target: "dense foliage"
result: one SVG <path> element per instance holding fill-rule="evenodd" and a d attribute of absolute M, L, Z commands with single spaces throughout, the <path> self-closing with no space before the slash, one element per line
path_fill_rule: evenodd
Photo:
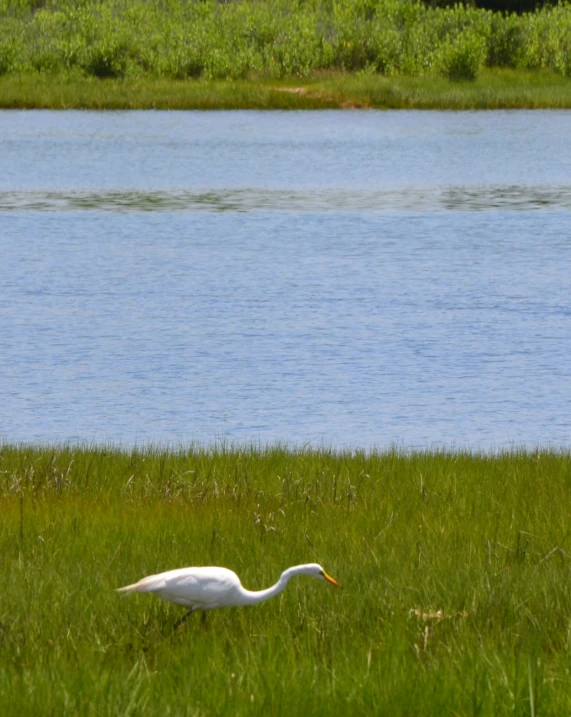
<path fill-rule="evenodd" d="M 102 0 L 98 2 L 71 0 L 0 0 L 0 74 L 19 72 L 77 72 L 98 77 L 134 77 L 138 76 L 228 78 L 301 76 L 324 69 L 410 75 L 440 74 L 459 79 L 473 79 L 484 65 L 528 69 L 548 68 L 564 75 L 571 74 L 571 6 L 557 6 L 521 16 L 496 14 L 471 7 L 433 8 L 408 0 L 241 0 L 234 2 L 167 0 Z"/>

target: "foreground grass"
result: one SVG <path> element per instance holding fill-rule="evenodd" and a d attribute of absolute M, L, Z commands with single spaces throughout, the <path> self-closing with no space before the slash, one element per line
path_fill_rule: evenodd
<path fill-rule="evenodd" d="M 546 452 L 502 454 L 494 457 L 438 453 L 360 455 L 274 449 L 173 452 L 3 447 L 0 451 L 0 551 L 3 579 L 0 594 L 0 710 L 3 715 L 84 714 L 208 715 L 235 714 L 467 714 L 491 715 L 568 714 L 571 708 L 571 614 L 570 567 L 571 455 Z M 256 589 L 273 583 L 285 566 L 317 560 L 345 586 L 342 591 L 305 577 L 293 581 L 282 595 L 260 606 L 210 613 L 205 627 L 196 619 L 172 634 L 180 609 L 147 595 L 119 599 L 114 588 L 156 571 L 192 564 L 225 565 L 237 571 L 246 587 Z"/>
<path fill-rule="evenodd" d="M 125 80 L 102 80 L 91 78 L 54 75 L 6 75 L 0 78 L 0 108 L 39 109 L 165 109 L 196 110 L 229 109 L 321 109 L 340 108 L 447 109 L 451 110 L 484 109 L 571 108 L 571 79 L 548 71 L 529 72 L 497 69 L 483 71 L 475 82 L 455 82 L 440 76 L 428 77 L 385 77 L 378 75 L 350 75 L 342 73 L 320 73 L 305 80 L 277 81 L 223 81 L 151 79 Z"/>

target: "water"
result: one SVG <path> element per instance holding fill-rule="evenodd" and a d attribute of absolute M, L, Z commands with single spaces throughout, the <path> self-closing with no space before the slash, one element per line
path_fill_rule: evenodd
<path fill-rule="evenodd" d="M 475 450 L 546 446 L 568 448 L 571 443 L 571 114 L 567 112 L 352 112 L 202 112 L 0 112 L 0 438 L 9 442 L 110 442 L 122 445 L 208 443 L 282 443 L 340 448 L 467 448 Z"/>

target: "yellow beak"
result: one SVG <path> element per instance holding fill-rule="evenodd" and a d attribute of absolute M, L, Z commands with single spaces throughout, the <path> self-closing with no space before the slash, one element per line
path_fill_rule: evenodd
<path fill-rule="evenodd" d="M 341 585 L 333 578 L 327 574 L 328 573 L 323 572 L 323 575 L 325 579 L 326 580 L 333 585 L 341 589 Z"/>

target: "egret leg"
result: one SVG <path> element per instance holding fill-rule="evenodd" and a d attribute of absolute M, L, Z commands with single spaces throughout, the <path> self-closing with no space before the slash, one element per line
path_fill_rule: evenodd
<path fill-rule="evenodd" d="M 175 624 L 173 630 L 177 630 L 190 616 L 194 611 L 194 609 L 191 609 L 180 618 Z"/>

